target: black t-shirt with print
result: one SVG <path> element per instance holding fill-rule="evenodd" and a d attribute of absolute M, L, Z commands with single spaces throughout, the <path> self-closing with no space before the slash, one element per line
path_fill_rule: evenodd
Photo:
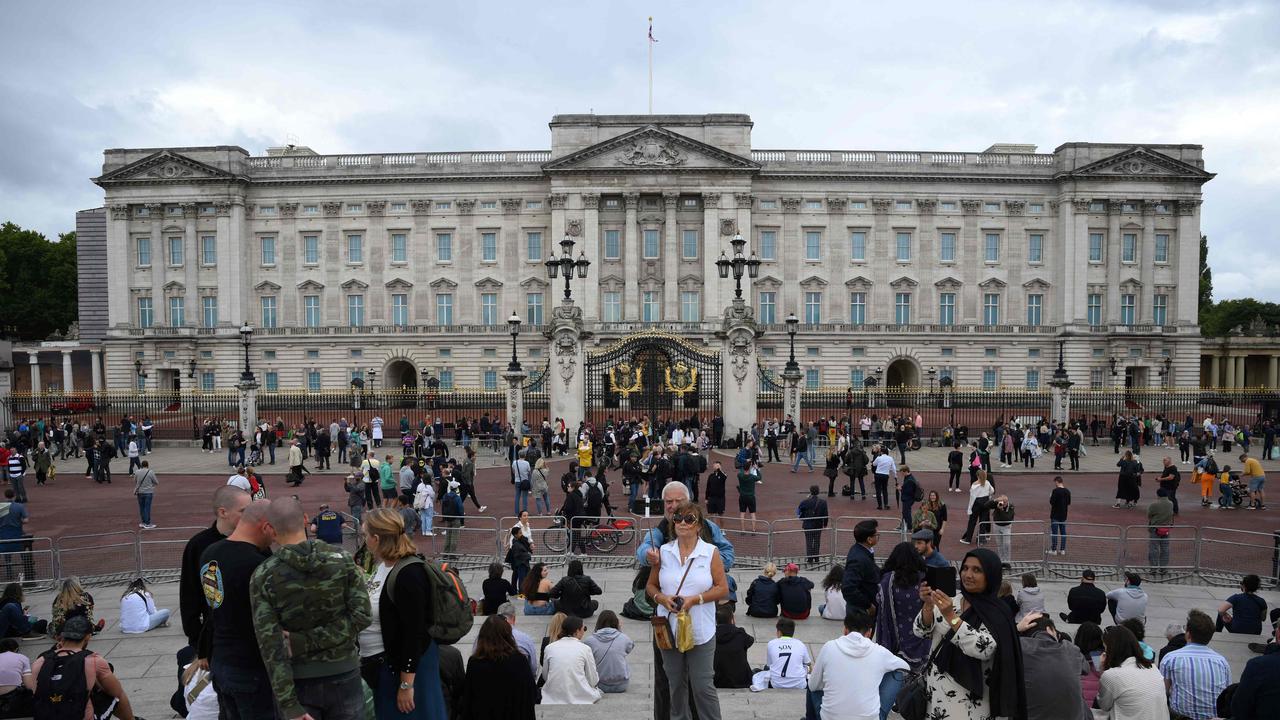
<path fill-rule="evenodd" d="M 210 617 L 201 640 L 201 657 L 212 657 L 217 664 L 234 664 L 247 670 L 265 671 L 254 629 L 249 588 L 253 572 L 269 556 L 250 543 L 226 539 L 217 542 L 207 548 L 201 556 L 200 578 L 206 602 L 210 608 Z"/>

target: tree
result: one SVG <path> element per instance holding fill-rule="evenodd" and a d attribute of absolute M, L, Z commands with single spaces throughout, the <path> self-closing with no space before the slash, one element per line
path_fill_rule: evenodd
<path fill-rule="evenodd" d="M 1200 238 L 1199 251 L 1199 284 L 1198 309 L 1199 325 L 1204 326 L 1206 322 L 1206 317 L 1214 307 L 1212 297 L 1213 286 L 1211 269 L 1208 264 L 1208 247 L 1207 236 L 1202 234 Z"/>
<path fill-rule="evenodd" d="M 1248 328 L 1255 318 L 1260 317 L 1264 323 L 1270 326 L 1280 325 L 1280 305 L 1274 303 L 1262 302 L 1250 298 L 1227 300 L 1212 304 L 1210 310 L 1201 318 L 1201 334 L 1206 337 L 1224 337 L 1237 327 Z"/>
<path fill-rule="evenodd" d="M 64 332 L 78 316 L 76 237 L 74 232 L 61 234 L 57 241 L 50 241 L 38 232 L 23 229 L 12 223 L 5 223 L 0 229 L 0 319 L 0 334 L 9 336 L 16 340 L 32 342 L 44 340 L 56 332 Z"/>

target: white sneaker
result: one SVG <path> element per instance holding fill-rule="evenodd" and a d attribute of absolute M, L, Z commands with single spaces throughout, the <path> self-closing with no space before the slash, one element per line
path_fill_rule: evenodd
<path fill-rule="evenodd" d="M 142 525 L 143 529 L 148 529 L 148 530 L 157 528 L 157 524 L 148 524 L 146 525 Z"/>
<path fill-rule="evenodd" d="M 434 532 L 430 531 L 426 531 L 426 532 L 421 533 L 423 537 L 424 536 L 430 537 L 435 535 Z"/>
<path fill-rule="evenodd" d="M 487 506 L 483 505 L 478 508 L 478 512 L 483 512 L 487 510 Z"/>

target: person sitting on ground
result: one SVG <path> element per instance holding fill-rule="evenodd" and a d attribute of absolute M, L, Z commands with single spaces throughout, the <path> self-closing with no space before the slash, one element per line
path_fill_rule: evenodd
<path fill-rule="evenodd" d="M 61 633 L 62 626 L 66 619 L 79 615 L 85 615 L 96 632 L 100 632 L 105 626 L 105 620 L 98 620 L 95 625 L 93 615 L 94 601 L 92 596 L 84 590 L 76 577 L 69 577 L 62 580 L 52 604 L 52 618 L 49 628 L 50 633 L 55 637 Z"/>
<path fill-rule="evenodd" d="M 1136 639 L 1124 626 L 1113 626 L 1106 629 L 1103 638 L 1105 649 L 1105 669 L 1100 678 L 1096 704 L 1099 709 L 1109 713 L 1107 717 L 1117 720 L 1166 720 L 1170 717 L 1169 708 L 1165 698 L 1166 684 L 1159 673 L 1146 658 Z"/>
<path fill-rule="evenodd" d="M 582 640 L 592 650 L 599 677 L 598 689 L 604 693 L 624 693 L 629 685 L 630 673 L 626 656 L 635 648 L 634 642 L 620 630 L 620 619 L 612 610 L 605 610 L 600 613 L 594 633 Z"/>
<path fill-rule="evenodd" d="M 788 563 L 784 569 L 784 577 L 777 582 L 780 606 L 782 616 L 796 620 L 803 620 L 808 618 L 812 605 L 811 591 L 815 587 L 812 581 L 799 575 L 799 566 L 794 563 Z"/>
<path fill-rule="evenodd" d="M 518 648 L 510 625 L 499 616 L 487 618 L 481 626 L 474 649 L 467 665 L 457 705 L 451 705 L 450 717 L 465 720 L 491 720 L 498 717 L 507 720 L 535 720 L 538 690 L 526 660 Z"/>
<path fill-rule="evenodd" d="M 33 693 L 28 688 L 28 684 L 33 683 L 31 660 L 19 650 L 19 642 L 13 638 L 5 638 L 0 641 L 0 718 L 11 718 L 28 717 L 33 715 Z"/>
<path fill-rule="evenodd" d="M 651 598 L 647 595 L 646 588 L 651 568 L 647 566 L 639 566 L 631 584 L 632 597 L 625 602 L 621 613 L 623 617 L 648 622 L 653 615 L 654 609 Z"/>
<path fill-rule="evenodd" d="M 481 614 L 486 616 L 495 614 L 498 608 L 511 597 L 517 595 L 517 590 L 504 576 L 504 567 L 496 562 L 489 565 L 487 579 L 482 582 Z"/>
<path fill-rule="evenodd" d="M 600 699 L 603 693 L 598 689 L 599 677 L 593 652 L 582 640 L 586 629 L 581 617 L 569 615 L 561 622 L 560 637 L 546 647 L 542 664 L 542 674 L 545 681 L 541 704 L 545 705 L 566 704 L 592 704 Z"/>
<path fill-rule="evenodd" d="M 766 657 L 766 667 L 754 674 L 750 688 L 754 693 L 771 688 L 784 689 L 806 688 L 808 667 L 812 660 L 806 645 L 802 642 L 792 637 L 795 630 L 795 621 L 785 616 L 776 621 L 776 637 L 768 642 Z"/>
<path fill-rule="evenodd" d="M 111 713 L 121 720 L 134 720 L 131 704 L 120 682 L 104 658 L 87 648 L 93 633 L 93 626 L 88 615 L 77 614 L 66 617 L 60 627 L 57 645 L 39 656 L 33 664 L 31 675 L 27 676 L 27 687 L 34 692 L 34 717 L 60 717 L 69 716 L 56 710 L 63 703 L 84 705 L 84 718 L 106 717 L 108 713 L 95 711 L 95 707 L 115 706 Z M 101 698 L 97 704 L 93 702 L 95 697 Z"/>
<path fill-rule="evenodd" d="M 1018 610 L 1017 601 L 1010 582 L 1006 580 L 1001 582 L 997 594 L 998 600 L 1004 603 L 1008 609 L 1011 618 L 1016 615 Z"/>
<path fill-rule="evenodd" d="M 1150 661 L 1155 662 L 1157 658 L 1154 649 L 1145 643 L 1145 622 L 1136 618 L 1130 618 L 1119 623 L 1130 631 L 1138 641 L 1140 646 L 1144 652 L 1144 656 Z"/>
<path fill-rule="evenodd" d="M 540 644 L 538 662 L 540 667 L 545 660 L 545 653 L 548 646 L 562 637 L 562 626 L 564 621 L 567 616 L 563 613 L 558 612 L 552 615 Z"/>
<path fill-rule="evenodd" d="M 594 615 L 599 606 L 598 601 L 591 599 L 591 596 L 604 594 L 602 590 L 592 578 L 584 574 L 582 562 L 576 559 L 568 563 L 568 574 L 557 583 L 550 591 L 550 597 L 555 600 L 556 611 L 582 618 L 587 618 Z"/>
<path fill-rule="evenodd" d="M 528 616 L 547 616 L 555 613 L 555 607 L 550 601 L 550 592 L 552 588 L 552 583 L 549 578 L 549 568 L 543 563 L 535 563 L 526 577 L 521 589 L 525 599 L 524 608 L 524 614 Z"/>
<path fill-rule="evenodd" d="M 1097 623 L 1085 622 L 1078 628 L 1074 641 L 1075 646 L 1081 654 L 1082 665 L 1081 674 L 1081 687 L 1083 699 L 1088 707 L 1093 707 L 1099 688 L 1099 682 L 1103 669 L 1103 631 Z"/>
<path fill-rule="evenodd" d="M 1045 598 L 1038 586 L 1037 578 L 1031 573 L 1026 573 L 1021 576 L 1021 588 L 1017 591 L 1016 600 L 1018 607 L 1018 611 L 1015 615 L 1015 621 L 1019 622 L 1028 615 L 1032 613 L 1045 614 Z"/>
<path fill-rule="evenodd" d="M 28 615 L 29 608 L 24 604 L 24 591 L 20 583 L 8 583 L 0 595 L 0 638 L 29 636 L 36 637 L 44 636 L 47 632 L 48 622 Z"/>
<path fill-rule="evenodd" d="M 1260 577 L 1254 573 L 1243 577 L 1239 586 L 1241 592 L 1231 596 L 1219 606 L 1216 630 L 1237 634 L 1262 634 L 1263 619 L 1267 613 L 1267 605 L 1265 600 L 1257 594 L 1260 584 Z"/>
<path fill-rule="evenodd" d="M 1165 634 L 1166 642 L 1165 646 L 1160 649 L 1158 653 L 1158 659 L 1162 661 L 1168 653 L 1186 646 L 1186 637 L 1185 628 L 1182 624 L 1176 623 L 1172 623 L 1166 626 Z"/>
<path fill-rule="evenodd" d="M 852 720 L 873 720 L 886 717 L 893 703 L 908 663 L 870 639 L 876 623 L 871 615 L 859 608 L 850 608 L 843 621 L 843 636 L 825 643 L 819 652 L 808 679 L 807 708 L 806 718 L 846 718 Z"/>
<path fill-rule="evenodd" d="M 1092 720 L 1092 714 L 1083 699 L 1081 681 L 1082 658 L 1076 648 L 1062 640 L 1050 618 L 1040 610 L 1025 615 L 1017 624 L 1022 653 L 1026 690 L 1028 718 L 1053 718 L 1061 720 Z"/>
<path fill-rule="evenodd" d="M 172 611 L 168 609 L 157 609 L 153 595 L 148 589 L 143 578 L 137 578 L 129 584 L 121 598 L 121 615 L 120 628 L 123 633 L 136 634 L 167 626 Z"/>
<path fill-rule="evenodd" d="M 1102 621 L 1101 617 L 1108 605 L 1107 595 L 1093 583 L 1097 577 L 1092 569 L 1085 569 L 1081 576 L 1081 583 L 1070 590 L 1067 596 L 1067 603 L 1070 613 L 1059 613 L 1059 617 L 1065 622 L 1076 624 L 1082 624 L 1088 622 L 1100 625 Z"/>
<path fill-rule="evenodd" d="M 1272 720 L 1280 716 L 1280 652 L 1272 651 L 1263 656 L 1250 659 L 1245 665 L 1232 700 L 1230 712 L 1224 715 L 1236 720 Z"/>
<path fill-rule="evenodd" d="M 764 567 L 761 575 L 753 580 L 747 591 L 747 616 L 759 618 L 772 618 L 777 617 L 779 613 L 780 595 L 777 584 L 773 579 L 777 571 L 776 566 L 772 563 L 767 563 Z"/>
<path fill-rule="evenodd" d="M 1229 664 L 1223 656 L 1208 647 L 1214 633 L 1214 621 L 1202 611 L 1193 609 L 1187 614 L 1186 629 L 1187 646 L 1169 653 L 1159 664 L 1159 670 L 1169 689 L 1169 710 L 1196 720 L 1208 720 L 1216 715 L 1216 699 L 1232 680 Z"/>
<path fill-rule="evenodd" d="M 715 688 L 734 689 L 748 688 L 751 684 L 753 672 L 747 659 L 747 650 L 754 644 L 754 638 L 743 629 L 735 624 L 734 611 L 723 605 L 716 608 L 716 645 L 713 665 L 714 669 L 713 682 Z"/>
<path fill-rule="evenodd" d="M 1126 583 L 1123 588 L 1114 589 L 1106 594 L 1107 605 L 1114 622 L 1118 623 L 1129 618 L 1137 618 L 1145 622 L 1146 611 L 1149 599 L 1146 592 L 1140 587 L 1141 581 L 1141 576 L 1134 572 L 1125 572 Z"/>
<path fill-rule="evenodd" d="M 824 591 L 826 602 L 819 605 L 819 615 L 825 619 L 843 621 L 846 611 L 846 605 L 843 595 L 842 588 L 843 574 L 844 570 L 842 565 L 835 563 L 822 582 L 822 587 Z"/>

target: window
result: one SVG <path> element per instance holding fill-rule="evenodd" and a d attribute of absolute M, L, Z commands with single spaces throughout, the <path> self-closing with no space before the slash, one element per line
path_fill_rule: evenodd
<path fill-rule="evenodd" d="M 1039 388 L 1040 382 L 1040 371 L 1035 369 L 1028 369 L 1026 372 L 1026 378 L 1025 387 L 1029 390 L 1034 390 Z"/>
<path fill-rule="evenodd" d="M 760 209 L 764 210 L 767 209 L 777 209 L 777 200 L 760 200 L 759 203 Z"/>
<path fill-rule="evenodd" d="M 452 350 L 449 348 L 440 348 L 438 351 L 438 356 L 444 358 L 451 357 Z"/>
<path fill-rule="evenodd" d="M 407 294 L 398 293 L 391 296 L 391 321 L 394 326 L 407 326 L 409 322 L 409 308 L 407 298 Z"/>
<path fill-rule="evenodd" d="M 482 356 L 486 358 L 497 358 L 497 352 L 495 348 L 484 348 L 482 352 Z"/>
<path fill-rule="evenodd" d="M 998 348 L 994 347 L 985 347 L 984 350 L 984 357 L 989 358 L 994 358 L 998 357 Z"/>
<path fill-rule="evenodd" d="M 150 215 L 150 211 L 148 207 L 142 206 L 134 206 L 133 210 L 136 217 L 147 217 Z"/>
<path fill-rule="evenodd" d="M 816 231 L 805 231 L 805 261 L 821 261 L 821 233 Z"/>
<path fill-rule="evenodd" d="M 202 312 L 202 325 L 206 328 L 212 328 L 217 326 L 218 322 L 218 298 L 210 296 L 201 298 Z"/>
<path fill-rule="evenodd" d="M 1169 234 L 1155 234 L 1154 262 L 1159 263 L 1167 263 L 1169 250 Z"/>
<path fill-rule="evenodd" d="M 1000 237 L 998 233 L 985 233 L 984 258 L 984 262 L 991 263 L 999 262 L 1000 248 Z"/>
<path fill-rule="evenodd" d="M 363 262 L 363 237 L 359 234 L 351 234 L 347 236 L 348 255 L 347 262 L 354 264 Z"/>
<path fill-rule="evenodd" d="M 303 214 L 313 215 L 319 213 L 319 205 L 303 205 L 302 210 Z"/>
<path fill-rule="evenodd" d="M 480 205 L 480 209 L 484 210 L 487 209 L 497 209 L 497 201 L 481 201 Z"/>
<path fill-rule="evenodd" d="M 436 235 L 437 247 L 437 262 L 452 262 L 452 233 L 439 233 Z"/>
<path fill-rule="evenodd" d="M 1103 233 L 1089 233 L 1089 253 L 1088 260 L 1092 263 L 1100 263 L 1103 261 L 1104 247 L 1104 237 Z"/>
<path fill-rule="evenodd" d="M 1043 234 L 1037 233 L 1033 233 L 1028 235 L 1028 262 L 1033 263 L 1043 263 L 1043 252 L 1044 238 Z"/>
<path fill-rule="evenodd" d="M 822 292 L 805 292 L 805 313 L 804 322 L 808 324 L 819 324 L 821 321 L 821 316 Z"/>
<path fill-rule="evenodd" d="M 526 232 L 526 259 L 529 261 L 539 262 L 544 260 L 542 237 L 542 233 L 539 231 Z"/>
<path fill-rule="evenodd" d="M 1027 354 L 1028 358 L 1037 359 L 1041 357 L 1041 349 L 1037 348 L 1029 348 Z"/>
<path fill-rule="evenodd" d="M 261 310 L 261 324 L 263 328 L 274 328 L 278 326 L 277 317 L 277 298 L 274 296 L 264 296 L 260 298 Z"/>
<path fill-rule="evenodd" d="M 776 231 L 770 230 L 760 232 L 760 259 L 766 261 L 772 261 L 776 260 L 777 254 Z"/>
<path fill-rule="evenodd" d="M 363 211 L 363 203 L 347 203 L 346 206 L 346 213 L 358 213 Z"/>
<path fill-rule="evenodd" d="M 616 260 L 620 258 L 620 230 L 604 230 L 604 258 L 608 260 Z"/>
<path fill-rule="evenodd" d="M 319 350 L 313 349 L 307 349 L 306 352 L 306 359 L 319 359 Z"/>
<path fill-rule="evenodd" d="M 486 369 L 483 374 L 483 389 L 489 391 L 497 390 L 497 372 L 494 370 Z"/>
<path fill-rule="evenodd" d="M 817 390 L 820 386 L 820 368 L 811 367 L 805 369 L 805 387 L 809 390 Z"/>
<path fill-rule="evenodd" d="M 483 325 L 491 326 L 499 324 L 498 323 L 497 294 L 491 292 L 481 293 L 481 320 Z"/>
<path fill-rule="evenodd" d="M 944 378 L 951 378 L 953 381 L 956 376 L 954 368 L 948 366 L 944 366 L 939 368 L 938 372 L 939 382 Z"/>
<path fill-rule="evenodd" d="M 1087 299 L 1087 322 L 1090 327 L 1100 327 L 1102 323 L 1102 294 L 1090 293 Z"/>
<path fill-rule="evenodd" d="M 686 229 L 682 231 L 682 258 L 686 260 L 692 260 L 698 258 L 698 231 Z"/>
<path fill-rule="evenodd" d="M 956 233 L 952 232 L 944 232 L 940 234 L 940 260 L 944 262 L 952 262 L 956 260 Z"/>
<path fill-rule="evenodd" d="M 181 327 L 185 325 L 185 299 L 182 297 L 169 297 L 169 325 L 172 327 Z"/>
<path fill-rule="evenodd" d="M 824 207 L 821 200 L 808 200 L 805 204 L 806 209 L 820 210 Z"/>
<path fill-rule="evenodd" d="M 213 359 L 213 351 L 209 350 L 201 350 L 200 355 L 201 359 Z"/>
<path fill-rule="evenodd" d="M 613 198 L 606 198 L 603 200 L 605 208 L 610 209 L 615 209 L 620 207 L 620 200 L 615 197 Z M 542 205 L 539 201 L 539 207 Z"/>
<path fill-rule="evenodd" d="M 440 386 L 441 389 L 452 390 L 454 385 L 453 372 L 451 369 L 441 369 L 439 374 Z"/>
<path fill-rule="evenodd" d="M 1101 201 L 1090 201 L 1089 206 L 1089 212 L 1094 213 L 1103 213 L 1107 211 L 1106 203 Z"/>
<path fill-rule="evenodd" d="M 850 324 L 855 325 L 864 325 L 866 321 L 866 292 L 851 292 L 850 297 Z"/>
<path fill-rule="evenodd" d="M 866 201 L 860 200 L 854 200 L 849 203 L 850 209 L 861 210 L 865 210 L 867 206 Z"/>
<path fill-rule="evenodd" d="M 364 299 L 363 295 L 350 295 L 347 297 L 348 313 L 348 322 L 350 326 L 355 327 L 364 325 Z"/>
<path fill-rule="evenodd" d="M 320 298 L 316 295 L 308 295 L 303 297 L 304 322 L 307 327 L 320 327 Z"/>
<path fill-rule="evenodd" d="M 776 293 L 771 291 L 765 292 L 761 291 L 758 296 L 759 300 L 758 305 L 759 319 L 762 324 L 769 325 L 776 323 Z"/>
<path fill-rule="evenodd" d="M 403 202 L 392 202 L 390 205 L 390 212 L 403 212 L 407 210 L 407 203 Z"/>
<path fill-rule="evenodd" d="M 350 350 L 350 357 L 355 358 L 363 358 L 363 348 L 355 348 Z"/>
<path fill-rule="evenodd" d="M 1122 203 L 1122 211 L 1125 213 L 1134 213 L 1138 212 L 1138 208 L 1136 203 L 1124 202 L 1126 203 Z"/>
<path fill-rule="evenodd" d="M 277 359 L 277 352 L 274 350 L 265 350 L 261 353 L 264 360 L 273 360 Z"/>
<path fill-rule="evenodd" d="M 955 211 L 957 208 L 957 203 L 954 201 L 940 201 L 940 208 L 945 211 Z"/>
<path fill-rule="evenodd" d="M 391 261 L 394 263 L 403 263 L 407 262 L 407 236 L 403 233 L 393 233 L 391 236 Z"/>
<path fill-rule="evenodd" d="M 621 310 L 621 293 L 614 291 L 603 292 L 603 305 L 602 320 L 605 322 L 620 322 L 622 317 Z"/>
<path fill-rule="evenodd" d="M 647 322 L 657 322 L 660 318 L 660 314 L 658 302 L 658 293 L 655 291 L 644 291 L 642 299 L 642 321 Z"/>
<path fill-rule="evenodd" d="M 912 201 L 904 201 L 900 200 L 895 202 L 895 209 L 901 211 L 908 211 L 912 209 Z"/>
<path fill-rule="evenodd" d="M 436 296 L 436 324 L 441 325 L 452 325 L 454 320 L 453 315 L 453 297 L 451 293 L 438 293 Z"/>
<path fill-rule="evenodd" d="M 180 266 L 184 264 L 184 243 L 182 237 L 168 237 L 168 252 L 169 264 L 172 266 Z"/>
<path fill-rule="evenodd" d="M 136 237 L 137 265 L 141 267 L 149 267 L 151 264 L 151 241 L 149 237 Z"/>
<path fill-rule="evenodd" d="M 1033 326 L 1038 326 L 1042 324 L 1043 299 L 1043 294 L 1031 294 L 1027 296 L 1027 324 Z"/>
<path fill-rule="evenodd" d="M 1167 325 L 1168 294 L 1155 294 L 1153 297 L 1153 304 L 1152 308 L 1153 318 L 1152 323 L 1157 326 L 1163 326 Z"/>
<path fill-rule="evenodd" d="M 996 369 L 992 368 L 985 368 L 983 371 L 983 376 L 982 385 L 984 390 L 993 390 L 997 388 L 998 378 Z"/>
<path fill-rule="evenodd" d="M 1091 389 L 1100 389 L 1104 388 L 1105 384 L 1106 371 L 1105 368 L 1097 367 L 1090 369 L 1090 385 Z"/>
<path fill-rule="evenodd" d="M 1127 263 L 1135 263 L 1137 260 L 1137 237 L 1136 233 L 1124 233 L 1122 236 L 1122 262 Z"/>
<path fill-rule="evenodd" d="M 659 257 L 659 231 L 655 229 L 645 229 L 643 232 L 643 257 L 647 259 L 654 259 Z"/>
<path fill-rule="evenodd" d="M 200 380 L 201 384 L 201 390 L 204 392 L 212 392 L 215 388 L 215 373 L 211 371 L 202 371 Z"/>
<path fill-rule="evenodd" d="M 700 320 L 700 294 L 696 291 L 682 291 L 680 294 L 680 318 L 681 322 L 696 322 Z"/>
<path fill-rule="evenodd" d="M 542 325 L 544 321 L 543 308 L 543 293 L 539 292 L 526 293 L 526 321 L 529 325 L 536 326 Z"/>
<path fill-rule="evenodd" d="M 853 231 L 851 234 L 851 259 L 854 261 L 866 261 L 866 231 Z"/>
<path fill-rule="evenodd" d="M 260 238 L 261 252 L 261 264 L 265 266 L 274 266 L 276 263 L 276 242 L 274 236 L 264 236 Z"/>
<path fill-rule="evenodd" d="M 1142 358 L 1144 355 L 1144 350 L 1141 348 L 1129 348 L 1129 358 Z"/>
<path fill-rule="evenodd" d="M 955 325 L 955 312 L 956 294 L 953 292 L 940 293 L 939 310 L 939 324 L 944 325 Z"/>
<path fill-rule="evenodd" d="M 896 235 L 896 258 L 898 262 L 907 262 L 911 260 L 911 234 L 907 232 L 898 232 Z"/>
<path fill-rule="evenodd" d="M 275 392 L 279 390 L 278 372 L 271 370 L 265 372 L 265 390 L 268 392 Z"/>
<path fill-rule="evenodd" d="M 984 205 L 984 212 L 993 213 L 998 213 L 1001 207 L 999 202 L 985 202 Z"/>
<path fill-rule="evenodd" d="M 481 235 L 482 243 L 482 261 L 489 262 L 495 262 L 497 253 L 496 246 L 496 233 L 492 232 L 486 232 Z"/>
<path fill-rule="evenodd" d="M 999 307 L 1000 295 L 996 293 L 985 293 L 983 296 L 983 324 L 988 325 L 999 325 Z"/>
<path fill-rule="evenodd" d="M 820 348 L 816 347 L 805 347 L 805 353 L 807 357 L 820 357 Z"/>
<path fill-rule="evenodd" d="M 155 311 L 152 310 L 150 297 L 141 297 L 138 300 L 138 327 L 143 328 L 149 328 L 155 324 Z"/>
<path fill-rule="evenodd" d="M 1135 324 L 1136 296 L 1133 294 L 1122 294 L 1120 300 L 1121 300 L 1120 313 L 1120 324 L 1125 325 L 1131 325 Z"/>
<path fill-rule="evenodd" d="M 681 199 L 681 204 L 684 209 L 697 209 L 699 206 L 699 200 L 695 197 L 687 197 Z"/>
<path fill-rule="evenodd" d="M 350 371 L 349 377 L 352 382 L 358 380 L 364 382 L 366 378 L 363 370 L 359 369 L 354 369 Z"/>
<path fill-rule="evenodd" d="M 314 235 L 306 235 L 303 237 L 304 245 L 304 264 L 310 265 L 314 265 L 318 264 L 318 236 Z"/>
<path fill-rule="evenodd" d="M 1044 203 L 1029 203 L 1027 207 L 1029 213 L 1035 214 L 1039 214 L 1044 212 Z"/>
<path fill-rule="evenodd" d="M 321 390 L 321 375 L 319 371 L 312 369 L 307 372 L 307 377 L 308 391 L 317 392 Z"/>
<path fill-rule="evenodd" d="M 902 325 L 910 324 L 911 320 L 911 293 L 903 292 L 895 293 L 895 324 Z"/>
<path fill-rule="evenodd" d="M 955 353 L 955 347 L 943 347 L 939 349 L 942 357 L 954 357 Z"/>
<path fill-rule="evenodd" d="M 849 380 L 850 386 L 856 389 L 862 388 L 865 380 L 865 371 L 861 368 L 851 368 Z"/>

